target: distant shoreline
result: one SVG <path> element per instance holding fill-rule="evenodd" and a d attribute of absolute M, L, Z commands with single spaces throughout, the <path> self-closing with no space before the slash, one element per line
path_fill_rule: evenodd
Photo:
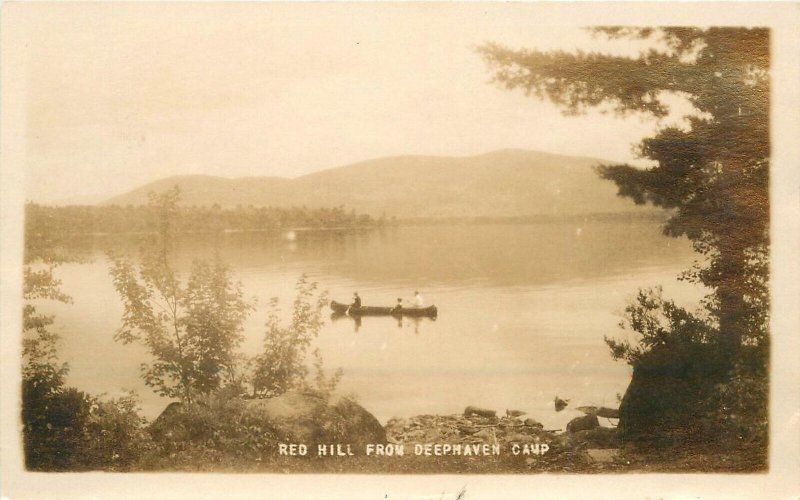
<path fill-rule="evenodd" d="M 360 231 L 398 227 L 431 226 L 463 226 L 520 225 L 601 222 L 626 222 L 630 223 L 649 222 L 665 222 L 669 216 L 667 212 L 642 211 L 642 213 L 618 212 L 583 214 L 543 214 L 515 216 L 422 217 L 375 220 L 371 223 L 337 226 L 298 226 L 255 228 L 216 228 L 204 230 L 181 230 L 178 234 L 235 234 L 264 233 L 278 235 L 284 235 L 288 233 L 311 233 Z M 65 233 L 72 236 L 115 236 L 156 234 L 156 231 L 132 231 L 128 230 L 112 231 L 69 231 L 68 227 L 61 227 Z"/>

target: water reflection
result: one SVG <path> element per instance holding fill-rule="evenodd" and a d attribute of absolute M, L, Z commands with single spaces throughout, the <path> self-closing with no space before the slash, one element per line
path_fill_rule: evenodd
<path fill-rule="evenodd" d="M 420 325 L 429 322 L 435 322 L 437 317 L 423 317 L 395 315 L 389 315 L 387 316 L 374 316 L 368 317 L 367 321 L 372 322 L 392 322 L 396 323 L 398 329 L 409 328 L 413 329 L 414 333 L 418 335 L 420 332 Z M 359 315 L 349 315 L 345 313 L 337 312 L 333 312 L 330 316 L 331 322 L 348 321 L 352 321 L 353 325 L 353 331 L 357 333 L 361 329 L 363 318 Z"/>
<path fill-rule="evenodd" d="M 662 237 L 658 224 L 652 221 L 619 222 L 609 221 L 586 221 L 506 225 L 406 226 L 354 231 L 298 231 L 292 241 L 270 232 L 249 232 L 214 234 L 184 234 L 177 243 L 176 265 L 187 270 L 194 259 L 211 257 L 217 251 L 224 261 L 243 272 L 302 265 L 305 271 L 339 275 L 346 279 L 378 286 L 401 284 L 412 289 L 441 284 L 521 286 L 595 278 L 624 273 L 633 268 L 658 266 L 668 261 L 692 259 L 692 251 L 687 241 Z M 139 247 L 141 236 L 85 236 L 78 246 L 85 252 L 91 247 L 98 258 L 108 249 L 135 254 Z"/>
<path fill-rule="evenodd" d="M 362 319 L 361 316 L 351 316 L 345 313 L 334 311 L 330 316 L 331 322 L 336 322 L 342 320 L 352 320 L 354 327 L 353 331 L 357 333 L 361 327 L 362 323 Z"/>

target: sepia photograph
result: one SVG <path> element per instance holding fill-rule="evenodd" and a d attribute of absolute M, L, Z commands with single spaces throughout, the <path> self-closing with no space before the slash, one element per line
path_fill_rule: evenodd
<path fill-rule="evenodd" d="M 292 496 L 345 475 L 381 492 L 367 498 L 498 498 L 471 488 L 471 477 L 511 481 L 519 491 L 535 492 L 538 479 L 576 485 L 689 474 L 698 481 L 721 474 L 752 486 L 784 470 L 796 470 L 797 400 L 796 284 L 778 285 L 797 275 L 798 161 L 779 155 L 783 124 L 798 108 L 776 105 L 776 82 L 798 77 L 787 63 L 785 32 L 798 32 L 798 4 L 735 4 L 730 19 L 672 5 L 673 17 L 608 15 L 621 4 L 468 3 L 6 2 L 2 5 L 3 379 L 3 480 L 14 487 L 8 498 L 56 498 L 34 486 L 118 478 L 129 486 L 157 472 L 191 483 L 283 484 L 274 494 Z M 398 476 L 430 483 L 429 496 L 380 490 L 381 478 Z M 800 493 L 800 482 L 782 477 L 780 498 Z M 343 490 L 318 490 L 307 498 L 339 497 Z M 601 494 L 584 489 L 564 496 L 587 498 Z M 669 499 L 671 490 L 650 489 L 647 494 Z"/>

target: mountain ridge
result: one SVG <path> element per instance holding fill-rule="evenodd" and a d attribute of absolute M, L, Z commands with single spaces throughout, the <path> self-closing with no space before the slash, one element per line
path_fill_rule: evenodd
<path fill-rule="evenodd" d="M 181 187 L 184 205 L 257 206 L 306 206 L 311 208 L 340 206 L 373 216 L 418 217 L 490 217 L 544 215 L 575 215 L 601 213 L 620 213 L 652 210 L 616 196 L 615 184 L 599 178 L 592 167 L 608 162 L 594 158 L 515 149 L 504 149 L 472 156 L 454 157 L 446 156 L 402 155 L 365 160 L 291 178 L 268 176 L 252 176 L 233 178 L 196 174 L 173 176 L 152 182 L 106 201 L 101 204 L 136 205 L 147 203 L 147 192 L 164 190 L 176 185 Z"/>

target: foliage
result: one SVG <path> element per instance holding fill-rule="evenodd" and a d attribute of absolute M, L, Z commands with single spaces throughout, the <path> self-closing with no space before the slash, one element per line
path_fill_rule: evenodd
<path fill-rule="evenodd" d="M 729 448 L 741 446 L 758 450 L 765 450 L 769 438 L 768 417 L 768 408 L 769 390 L 767 374 L 763 372 L 763 361 L 754 369 L 741 362 L 736 364 L 730 378 L 723 383 L 716 385 L 713 393 L 704 406 L 711 426 L 715 429 L 724 431 L 721 438 Z"/>
<path fill-rule="evenodd" d="M 312 353 L 314 360 L 313 364 L 314 368 L 314 381 L 313 385 L 307 383 L 307 389 L 314 392 L 325 400 L 328 400 L 338 385 L 343 375 L 343 370 L 339 367 L 331 376 L 327 376 L 324 369 L 324 363 L 319 349 L 315 349 Z M 344 399 L 355 402 L 356 398 L 355 395 L 348 395 Z"/>
<path fill-rule="evenodd" d="M 73 388 L 65 388 L 59 378 L 47 377 L 43 379 L 26 377 L 23 381 L 23 402 L 22 417 L 26 467 L 35 470 L 46 470 L 74 468 L 79 462 L 81 455 L 78 451 L 84 446 L 84 430 L 88 421 L 91 404 L 90 396 Z"/>
<path fill-rule="evenodd" d="M 48 328 L 54 323 L 54 316 L 38 313 L 36 301 L 51 300 L 67 303 L 71 301 L 70 297 L 61 291 L 61 283 L 54 275 L 56 267 L 69 259 L 60 251 L 59 233 L 44 220 L 26 226 L 23 279 L 23 295 L 22 370 L 22 421 L 26 466 L 30 468 L 50 468 L 68 466 L 71 456 L 68 452 L 79 438 L 82 426 L 88 412 L 85 395 L 74 390 L 64 390 L 64 383 L 68 370 L 68 365 L 59 361 L 57 351 L 59 336 Z"/>
<path fill-rule="evenodd" d="M 23 429 L 26 465 L 29 469 L 38 470 L 126 469 L 134 465 L 155 448 L 144 428 L 145 420 L 138 415 L 135 395 L 104 401 L 71 387 L 67 387 L 59 377 L 25 377 L 23 383 Z M 46 374 L 48 370 L 42 370 L 35 375 Z"/>
<path fill-rule="evenodd" d="M 580 113 L 593 106 L 623 114 L 640 113 L 661 118 L 669 114 L 668 100 L 676 95 L 687 98 L 696 111 L 685 118 L 687 127 L 667 126 L 639 144 L 639 155 L 658 163 L 654 168 L 640 169 L 625 165 L 602 166 L 599 175 L 616 183 L 622 196 L 674 210 L 664 229 L 669 236 L 688 236 L 697 251 L 707 258 L 707 263 L 684 275 L 714 290 L 707 303 L 718 325 L 718 339 L 732 365 L 742 344 L 765 344 L 768 307 L 767 277 L 769 146 L 769 30 L 758 28 L 629 28 L 607 27 L 593 30 L 612 38 L 635 38 L 651 40 L 654 47 L 634 58 L 593 53 L 542 52 L 534 50 L 510 50 L 490 43 L 479 48 L 488 63 L 494 68 L 496 81 L 510 89 L 518 88 L 559 105 L 568 113 Z"/>
<path fill-rule="evenodd" d="M 177 404 L 167 410 L 164 415 L 153 423 L 151 431 L 160 445 L 160 453 L 162 457 L 169 457 L 170 462 L 178 460 L 195 466 L 199 463 L 218 463 L 227 458 L 259 461 L 265 456 L 272 453 L 277 437 L 274 429 L 245 411 L 245 401 L 234 391 L 221 390 L 205 395 L 200 395 L 194 402 Z"/>
<path fill-rule="evenodd" d="M 226 208 L 215 205 L 210 207 L 202 206 L 177 206 L 176 213 L 182 221 L 181 230 L 185 232 L 213 232 L 226 230 L 245 231 L 264 231 L 297 228 L 338 228 L 369 227 L 385 223 L 383 219 L 376 220 L 366 214 L 357 214 L 342 207 L 326 208 L 291 207 L 287 208 L 242 206 Z M 153 206 L 121 206 L 113 205 L 91 206 L 47 206 L 29 203 L 26 206 L 26 224 L 30 232 L 45 226 L 50 230 L 56 229 L 65 235 L 100 233 L 140 233 L 155 232 L 159 229 L 153 216 Z"/>
<path fill-rule="evenodd" d="M 637 342 L 633 344 L 629 341 L 619 341 L 606 336 L 605 341 L 610 348 L 614 359 L 623 359 L 635 367 L 640 362 L 644 354 L 657 347 L 673 347 L 680 351 L 679 346 L 694 343 L 706 343 L 715 337 L 716 329 L 709 319 L 703 316 L 701 311 L 691 312 L 662 297 L 661 286 L 649 289 L 640 289 L 634 301 L 626 306 L 624 319 L 619 325 L 621 329 L 631 331 L 638 334 Z"/>
<path fill-rule="evenodd" d="M 279 395 L 289 390 L 308 387 L 306 379 L 309 372 L 306 362 L 306 353 L 313 339 L 317 337 L 323 324 L 322 311 L 328 300 L 325 292 L 315 296 L 317 284 L 309 281 L 304 274 L 299 279 L 296 285 L 296 297 L 294 301 L 291 320 L 287 326 L 282 323 L 277 299 L 272 300 L 267 321 L 267 329 L 264 339 L 262 352 L 255 358 L 252 382 L 254 395 L 261 397 L 270 397 Z M 341 376 L 340 370 L 329 381 L 325 377 L 319 352 L 315 351 L 316 382 L 320 391 L 324 393 L 331 392 Z"/>
<path fill-rule="evenodd" d="M 75 258 L 59 251 L 63 236 L 48 216 L 28 224 L 37 231 L 26 234 L 26 251 L 23 357 L 23 431 L 27 467 L 36 470 L 127 470 L 147 467 L 173 454 L 215 462 L 226 456 L 258 460 L 275 440 L 274 432 L 242 412 L 243 401 L 239 399 L 255 365 L 267 372 L 264 363 L 287 360 L 286 370 L 278 370 L 266 376 L 273 393 L 278 388 L 310 388 L 305 353 L 322 325 L 321 308 L 327 301 L 324 294 L 314 297 L 316 284 L 300 278 L 291 326 L 281 327 L 275 307 L 269 320 L 270 350 L 253 360 L 236 351 L 243 338 L 243 323 L 253 304 L 244 301 L 241 283 L 234 283 L 230 269 L 219 260 L 195 262 L 184 280 L 169 262 L 181 224 L 178 189 L 152 196 L 148 210 L 157 233 L 143 247 L 138 264 L 123 256 L 111 255 L 111 277 L 124 305 L 122 325 L 114 337 L 123 343 L 140 342 L 147 347 L 154 360 L 142 366 L 145 382 L 163 395 L 182 398 L 185 402 L 180 411 L 184 433 L 177 440 L 160 435 L 154 441 L 140 414 L 134 394 L 106 401 L 65 385 L 68 366 L 58 361 L 57 344 L 60 337 L 49 330 L 55 318 L 37 313 L 34 300 L 69 301 L 54 273 L 57 266 Z M 318 350 L 314 350 L 315 390 L 324 397 L 334 390 L 342 371 L 326 377 Z"/>
<path fill-rule="evenodd" d="M 23 299 L 25 303 L 23 307 L 23 380 L 40 391 L 49 392 L 60 386 L 68 371 L 68 366 L 58 361 L 57 351 L 58 335 L 48 328 L 54 323 L 54 316 L 39 313 L 35 304 L 47 300 L 70 303 L 72 298 L 61 290 L 61 281 L 56 278 L 55 271 L 58 266 L 73 259 L 63 248 L 63 239 L 57 229 L 51 225 L 47 219 L 33 221 L 26 219 L 27 223 L 24 241 Z"/>
<path fill-rule="evenodd" d="M 104 400 L 99 398 L 94 398 L 86 425 L 85 432 L 87 442 L 85 450 L 81 451 L 85 463 L 96 469 L 113 470 L 125 470 L 132 467 L 136 467 L 150 455 L 156 454 L 158 447 L 146 430 L 147 420 L 139 414 L 138 398 L 135 393 L 131 392 L 126 395 L 115 399 Z"/>
<path fill-rule="evenodd" d="M 153 359 L 152 363 L 141 365 L 144 381 L 160 394 L 190 401 L 197 394 L 206 394 L 233 381 L 235 375 L 236 349 L 242 340 L 243 323 L 252 305 L 244 300 L 241 284 L 233 282 L 230 270 L 218 257 L 213 263 L 198 261 L 194 263 L 184 286 L 170 263 L 170 256 L 176 233 L 177 206 L 179 191 L 174 189 L 165 193 L 151 196 L 151 206 L 157 215 L 158 235 L 151 244 L 141 250 L 141 263 L 137 265 L 124 257 L 112 256 L 111 273 L 115 287 L 123 302 L 124 310 L 121 327 L 114 338 L 124 343 L 140 342 L 147 348 Z"/>

